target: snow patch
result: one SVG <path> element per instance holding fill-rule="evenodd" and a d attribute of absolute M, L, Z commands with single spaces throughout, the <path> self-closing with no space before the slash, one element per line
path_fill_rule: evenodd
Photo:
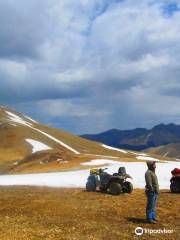
<path fill-rule="evenodd" d="M 47 137 L 52 140 L 58 143 L 64 147 L 68 149 L 76 154 L 81 154 L 79 152 L 72 148 L 68 145 L 64 143 L 56 138 L 40 130 L 36 128 L 29 126 L 30 128 L 34 129 L 34 130 L 39 132 Z"/>
<path fill-rule="evenodd" d="M 23 120 L 22 118 L 15 114 L 8 111 L 5 112 L 9 115 L 10 122 L 11 121 L 12 121 L 16 123 L 24 125 L 44 135 L 54 141 L 60 144 L 64 147 L 77 154 L 81 154 L 79 152 L 72 148 L 68 145 L 59 140 L 52 136 L 32 126 L 32 124 Z M 30 117 L 25 117 L 28 118 Z M 31 120 L 32 122 L 32 119 Z"/>
<path fill-rule="evenodd" d="M 138 153 L 131 151 L 128 152 L 139 156 L 149 156 L 145 153 Z"/>
<path fill-rule="evenodd" d="M 168 156 L 169 152 L 167 152 L 162 156 L 164 157 Z"/>
<path fill-rule="evenodd" d="M 93 166 L 97 165 L 112 164 L 119 164 L 119 162 L 107 159 L 95 159 L 97 160 L 92 160 L 88 162 L 81 163 L 81 165 L 86 166 Z"/>
<path fill-rule="evenodd" d="M 9 120 L 15 123 L 30 127 L 32 124 L 22 119 L 22 118 L 15 114 L 11 112 L 7 111 L 5 112 L 8 114 L 9 118 Z"/>
<path fill-rule="evenodd" d="M 15 166 L 19 164 L 18 160 L 17 162 L 15 162 L 11 165 L 15 165 Z"/>
<path fill-rule="evenodd" d="M 111 156 L 107 156 L 94 154 L 83 154 L 89 156 L 94 156 L 108 158 L 112 158 L 116 159 L 120 157 Z"/>
<path fill-rule="evenodd" d="M 142 155 L 138 156 L 135 158 L 139 160 L 152 161 L 161 161 L 159 159 L 151 158 L 153 157 L 141 156 Z"/>
<path fill-rule="evenodd" d="M 55 161 L 59 162 L 64 160 L 62 159 L 60 159 L 60 158 Z"/>
<path fill-rule="evenodd" d="M 50 173 L 32 174 L 12 175 L 4 175 L 0 176 L 0 185 L 4 186 L 11 185 L 18 185 L 39 186 L 60 187 L 72 188 L 83 187 L 84 187 L 86 182 L 87 177 L 89 173 L 89 170 L 78 170 L 80 171 L 75 171 Z"/>
<path fill-rule="evenodd" d="M 60 163 L 58 164 L 68 163 L 70 161 L 66 161 L 62 159 L 57 159 L 56 161 Z"/>
<path fill-rule="evenodd" d="M 24 116 L 25 118 L 33 122 L 33 123 L 37 123 L 38 125 L 38 122 L 29 117 L 25 115 Z"/>
<path fill-rule="evenodd" d="M 118 151 L 123 153 L 127 153 L 127 151 L 120 149 L 116 148 L 103 144 L 101 146 L 110 150 Z"/>
<path fill-rule="evenodd" d="M 0 185 L 6 186 L 9 185 L 22 185 L 39 186 L 60 187 L 73 188 L 79 187 L 84 188 L 86 183 L 87 178 L 89 174 L 89 170 L 79 170 L 75 171 L 71 171 L 51 173 L 32 174 L 14 175 L 0 175 Z M 130 174 L 133 178 L 133 184 L 134 188 L 144 188 L 145 182 L 144 175 L 147 169 L 146 163 L 142 162 L 117 162 L 111 160 L 112 163 L 108 162 L 107 172 L 111 174 L 118 171 L 118 167 L 124 166 L 128 174 Z M 160 186 L 160 189 L 169 189 L 171 175 L 171 171 L 175 168 L 180 168 L 180 162 L 175 162 L 159 163 L 158 161 L 156 171 Z M 103 160 L 111 161 L 107 159 Z"/>
<path fill-rule="evenodd" d="M 48 150 L 52 149 L 52 148 L 41 142 L 31 139 L 25 139 L 26 141 L 27 142 L 32 145 L 33 149 L 32 148 L 32 153 L 35 153 L 41 151 Z"/>

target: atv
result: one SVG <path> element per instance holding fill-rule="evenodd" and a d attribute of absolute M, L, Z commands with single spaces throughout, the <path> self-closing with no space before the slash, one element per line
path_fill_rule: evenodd
<path fill-rule="evenodd" d="M 172 176 L 170 180 L 171 184 L 170 185 L 170 189 L 172 193 L 180 193 L 180 169 L 176 168 L 172 171 L 171 172 Z"/>
<path fill-rule="evenodd" d="M 110 174 L 105 171 L 108 168 L 102 169 L 103 168 L 97 169 L 91 169 L 90 171 L 90 175 L 88 178 L 86 185 L 86 190 L 89 191 L 96 191 L 97 187 L 99 187 L 99 190 L 102 192 L 107 192 L 113 195 L 118 195 L 121 193 L 131 193 L 133 189 L 133 185 L 132 184 L 128 179 L 133 178 L 128 174 L 127 174 L 125 169 L 124 167 L 120 167 L 118 171 L 118 173 L 114 173 L 113 175 Z"/>

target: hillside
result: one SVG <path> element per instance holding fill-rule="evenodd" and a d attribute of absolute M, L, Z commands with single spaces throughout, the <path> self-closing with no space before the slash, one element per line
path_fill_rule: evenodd
<path fill-rule="evenodd" d="M 80 163 L 94 159 L 101 158 L 115 159 L 118 161 L 137 161 L 138 152 L 126 151 L 122 149 L 114 149 L 96 142 L 90 141 L 63 131 L 43 125 L 22 114 L 3 106 L 1 106 L 0 109 L 0 173 L 21 173 L 48 172 L 52 171 L 73 169 L 86 168 L 85 166 L 81 166 Z"/>
<path fill-rule="evenodd" d="M 162 156 L 167 157 L 173 158 L 180 159 L 180 142 L 176 143 L 168 144 L 166 145 L 157 147 L 148 149 L 147 150 L 146 152 L 150 154 L 157 154 Z"/>
<path fill-rule="evenodd" d="M 87 134 L 80 136 L 82 137 L 93 141 L 97 141 L 114 147 L 127 149 L 132 150 L 144 150 L 152 147 L 156 147 L 164 145 L 171 143 L 176 143 L 180 142 L 180 125 L 170 124 L 164 125 L 166 124 L 161 124 L 156 126 L 149 130 L 144 128 L 140 128 L 129 130 L 121 130 L 113 129 L 102 133 L 96 134 Z"/>

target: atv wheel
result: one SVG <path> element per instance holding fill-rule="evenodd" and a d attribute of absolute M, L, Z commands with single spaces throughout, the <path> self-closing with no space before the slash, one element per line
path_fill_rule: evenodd
<path fill-rule="evenodd" d="M 172 193 L 180 193 L 180 187 L 178 182 L 175 181 L 170 184 L 170 189 Z"/>
<path fill-rule="evenodd" d="M 123 192 L 126 193 L 131 193 L 133 190 L 133 186 L 131 182 L 126 181 L 125 183 L 124 181 L 123 188 Z"/>
<path fill-rule="evenodd" d="M 118 183 L 111 183 L 109 189 L 110 194 L 115 195 L 119 195 L 122 191 L 122 186 Z"/>
<path fill-rule="evenodd" d="M 96 191 L 96 187 L 95 183 L 91 181 L 87 181 L 86 186 L 86 191 L 91 192 Z"/>

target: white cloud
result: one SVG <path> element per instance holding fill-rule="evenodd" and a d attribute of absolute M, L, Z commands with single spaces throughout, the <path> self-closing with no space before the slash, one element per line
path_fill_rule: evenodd
<path fill-rule="evenodd" d="M 126 0 L 122 1 L 92 0 L 64 1 L 50 0 L 28 2 L 28 10 L 23 0 L 15 4 L 10 0 L 0 4 L 2 14 L 0 18 L 3 23 L 0 28 L 0 69 L 0 78 L 2 82 L 0 92 L 0 99 L 5 103 L 10 101 L 10 97 L 14 96 L 13 101 L 39 101 L 35 105 L 39 115 L 45 110 L 53 118 L 58 116 L 79 117 L 83 119 L 79 124 L 79 128 L 86 128 L 98 129 L 114 127 L 125 127 L 136 125 L 148 125 L 150 116 L 157 121 L 171 120 L 176 121 L 179 112 L 176 106 L 179 102 L 179 96 L 177 91 L 180 87 L 179 78 L 180 70 L 180 47 L 179 43 L 180 33 L 180 11 L 173 12 L 167 17 L 163 11 L 165 5 L 179 1 Z M 98 124 L 90 125 L 95 120 L 103 122 Z M 14 22 L 19 29 L 10 27 Z M 158 120 L 160 113 L 165 117 Z M 13 45 L 5 44 L 12 40 Z M 11 82 L 15 83 L 13 88 Z M 23 93 L 19 90 L 23 88 Z M 22 24 L 18 23 L 22 20 Z"/>

